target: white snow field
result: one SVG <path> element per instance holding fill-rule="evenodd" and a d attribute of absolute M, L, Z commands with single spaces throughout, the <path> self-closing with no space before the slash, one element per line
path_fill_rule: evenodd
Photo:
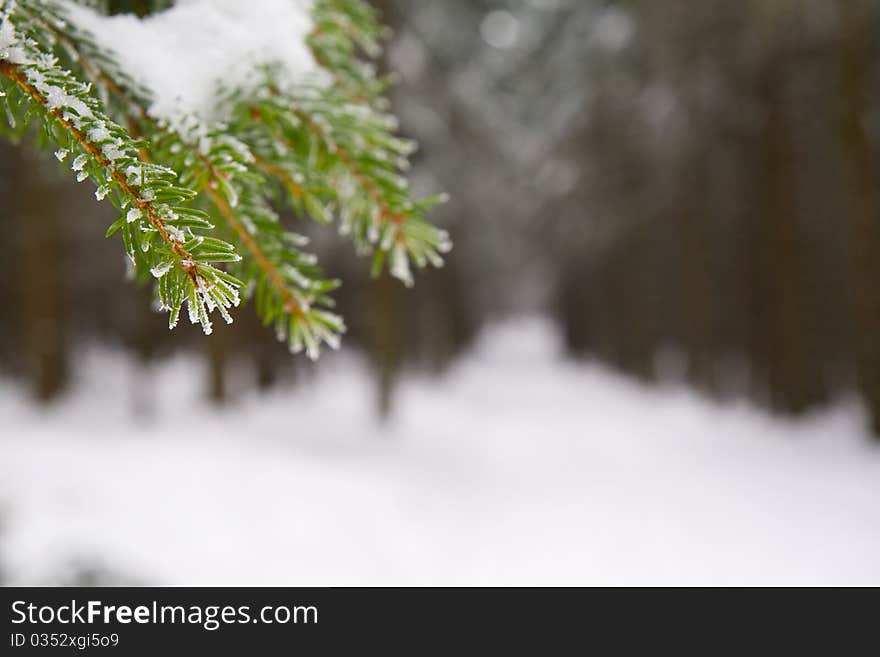
<path fill-rule="evenodd" d="M 0 547 L 8 584 L 50 583 L 68 563 L 97 563 L 129 582 L 182 585 L 367 585 L 880 584 L 880 451 L 868 441 L 858 404 L 845 404 L 797 423 L 773 419 L 745 405 L 717 405 L 684 390 L 643 388 L 596 366 L 565 363 L 548 324 L 522 321 L 489 330 L 478 348 L 442 379 L 411 377 L 402 389 L 397 417 L 385 430 L 374 421 L 368 375 L 354 356 L 344 354 L 319 362 L 316 379 L 295 389 L 245 399 L 217 415 L 201 401 L 191 413 L 185 401 L 201 397 L 201 363 L 180 358 L 157 368 L 146 385 L 123 358 L 97 351 L 86 358 L 76 393 L 49 411 L 35 408 L 9 382 L 0 387 Z M 147 404 L 153 387 L 154 420 L 136 419 L 131 408 Z"/>

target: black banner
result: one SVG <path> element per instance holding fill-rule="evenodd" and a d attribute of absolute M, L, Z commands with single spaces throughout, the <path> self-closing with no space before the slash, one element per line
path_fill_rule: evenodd
<path fill-rule="evenodd" d="M 279 588 L 0 588 L 0 655 L 58 654 L 133 655 L 193 654 L 333 654 L 400 652 L 417 654 L 442 647 L 446 652 L 470 654 L 479 646 L 493 655 L 501 646 L 517 648 L 516 654 L 578 654 L 594 652 L 601 646 L 613 645 L 617 650 L 700 645 L 706 648 L 739 646 L 748 649 L 791 646 L 792 639 L 808 639 L 814 648 L 821 646 L 824 633 L 827 648 L 841 649 L 844 638 L 855 639 L 853 629 L 873 627 L 858 620 L 869 608 L 851 614 L 833 600 L 842 594 L 823 595 L 824 604 L 802 591 L 610 589 L 307 589 Z M 832 632 L 833 621 L 845 614 L 850 628 L 845 634 Z"/>
<path fill-rule="evenodd" d="M 218 651 L 222 654 L 274 654 L 305 650 L 305 654 L 335 654 L 336 649 L 397 647 L 464 646 L 480 636 L 499 639 L 535 629 L 552 632 L 579 627 L 583 620 L 564 592 L 483 590 L 436 589 L 136 588 L 1 588 L 3 637 L 0 641 L 0 654 L 9 655 L 82 653 L 128 655 Z"/>

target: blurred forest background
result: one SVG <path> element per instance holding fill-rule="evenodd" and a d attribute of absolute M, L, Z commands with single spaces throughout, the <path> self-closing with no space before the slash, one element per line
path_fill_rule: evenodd
<path fill-rule="evenodd" d="M 335 236 L 309 229 L 326 270 L 347 282 L 337 298 L 351 328 L 346 348 L 363 347 L 374 368 L 379 412 L 389 413 L 398 376 L 409 367 L 442 371 L 493 316 L 541 312 L 556 317 L 573 357 L 592 357 L 643 380 L 686 382 L 718 398 L 746 397 L 780 413 L 798 414 L 855 390 L 863 399 L 880 434 L 880 4 L 874 0 L 375 0 L 394 31 L 384 65 L 400 74 L 393 101 L 405 134 L 421 142 L 413 177 L 423 192 L 449 191 L 453 200 L 433 215 L 451 231 L 457 245 L 445 269 L 421 274 L 413 292 L 390 280 L 369 281 L 366 264 Z M 94 201 L 90 189 L 73 185 L 54 160 L 27 147 L 1 146 L 0 155 L 0 364 L 5 375 L 19 377 L 45 402 L 64 394 L 80 347 L 98 342 L 122 347 L 145 366 L 176 349 L 201 350 L 208 365 L 204 394 L 221 403 L 243 383 L 229 374 L 246 360 L 253 363 L 253 386 L 268 388 L 311 367 L 292 357 L 246 311 L 207 339 L 188 326 L 169 334 L 164 316 L 151 312 L 149 294 L 126 283 L 120 246 L 102 235 L 114 217 Z"/>

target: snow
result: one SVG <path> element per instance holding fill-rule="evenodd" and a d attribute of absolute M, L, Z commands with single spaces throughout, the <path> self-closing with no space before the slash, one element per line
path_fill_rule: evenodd
<path fill-rule="evenodd" d="M 166 261 L 154 267 L 150 270 L 153 277 L 157 279 L 161 279 L 163 277 L 172 269 L 174 265 L 174 261 Z"/>
<path fill-rule="evenodd" d="M 69 0 L 62 0 L 69 19 L 81 29 L 89 31 L 100 45 L 114 53 L 118 66 L 153 94 L 151 115 L 174 122 L 188 115 L 195 115 L 206 121 L 218 121 L 216 94 L 220 83 L 226 88 L 247 91 L 256 87 L 259 80 L 257 68 L 263 65 L 280 65 L 284 82 L 303 82 L 316 74 L 317 67 L 304 39 L 313 28 L 310 12 L 312 0 L 178 0 L 171 9 L 141 20 L 130 13 L 107 17 Z"/>
<path fill-rule="evenodd" d="M 2 13 L 0 13 L 0 59 L 4 59 L 14 64 L 28 63 L 27 55 L 21 45 L 13 23 L 9 18 L 15 7 L 15 3 L 7 3 Z"/>
<path fill-rule="evenodd" d="M 8 20 L 3 20 L 0 23 L 0 53 L 5 51 L 15 44 L 17 40 L 13 24 Z M 5 19 L 5 14 L 0 14 L 0 18 Z"/>
<path fill-rule="evenodd" d="M 774 419 L 745 404 L 715 404 L 678 388 L 648 389 L 595 366 L 562 361 L 554 331 L 541 321 L 519 321 L 490 329 L 474 352 L 440 380 L 411 376 L 403 387 L 396 419 L 384 429 L 373 419 L 369 376 L 350 351 L 326 358 L 300 387 L 242 399 L 223 412 L 198 401 L 205 376 L 198 363 L 183 356 L 150 370 L 134 370 L 119 356 L 98 349 L 87 357 L 76 393 L 49 411 L 32 407 L 10 383 L 0 385 L 0 527 L 0 563 L 13 583 L 46 583 L 73 562 L 97 564 L 127 581 L 166 584 L 337 585 L 348 584 L 880 584 L 880 453 L 867 439 L 859 406 L 850 402 L 796 423 Z"/>

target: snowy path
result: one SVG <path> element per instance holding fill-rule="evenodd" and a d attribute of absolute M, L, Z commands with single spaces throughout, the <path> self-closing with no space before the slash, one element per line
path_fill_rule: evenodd
<path fill-rule="evenodd" d="M 537 323 L 498 329 L 489 344 L 439 382 L 415 379 L 404 389 L 396 422 L 384 433 L 373 422 L 366 376 L 357 364 L 344 356 L 323 364 L 314 389 L 247 400 L 214 418 L 204 406 L 192 420 L 135 422 L 130 414 L 132 372 L 107 355 L 91 357 L 89 370 L 102 372 L 49 414 L 40 415 L 7 385 L 0 387 L 0 561 L 16 583 L 50 582 L 70 560 L 90 560 L 144 583 L 306 585 L 357 584 L 880 584 L 880 451 L 866 444 L 857 408 L 842 408 L 796 424 L 774 420 L 744 406 L 717 407 L 682 391 L 652 391 L 627 382 L 597 367 L 567 365 L 554 358 L 552 334 Z M 158 408 L 180 408 L 179 390 L 199 391 L 200 371 L 180 359 L 157 370 Z"/>

